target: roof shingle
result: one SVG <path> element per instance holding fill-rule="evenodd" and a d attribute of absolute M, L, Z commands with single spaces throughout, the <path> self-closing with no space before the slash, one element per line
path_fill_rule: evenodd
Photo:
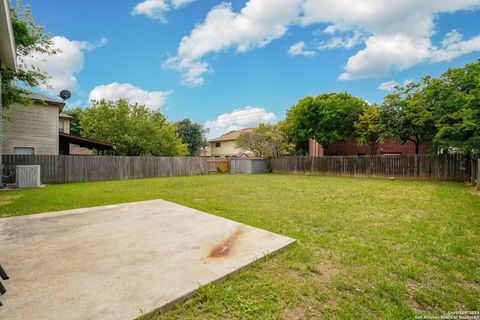
<path fill-rule="evenodd" d="M 247 129 L 243 129 L 230 132 L 212 140 L 209 141 L 211 142 L 232 141 L 238 139 L 241 133 L 252 133 L 254 132 L 254 128 L 245 128 Z"/>

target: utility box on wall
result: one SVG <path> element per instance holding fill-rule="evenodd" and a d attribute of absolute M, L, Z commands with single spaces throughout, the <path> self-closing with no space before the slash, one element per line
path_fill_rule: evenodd
<path fill-rule="evenodd" d="M 268 172 L 268 160 L 264 158 L 232 158 L 230 164 L 230 172 L 233 174 L 264 174 Z"/>
<path fill-rule="evenodd" d="M 16 165 L 16 186 L 19 188 L 37 188 L 41 186 L 40 177 L 40 165 Z"/>

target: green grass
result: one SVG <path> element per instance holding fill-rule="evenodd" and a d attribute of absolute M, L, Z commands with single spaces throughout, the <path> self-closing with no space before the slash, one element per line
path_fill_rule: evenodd
<path fill-rule="evenodd" d="M 419 314 L 441 315 L 449 311 L 480 310 L 480 197 L 464 184 L 426 181 L 355 179 L 351 178 L 274 175 L 242 176 L 215 175 L 62 185 L 52 185 L 42 189 L 0 193 L 0 216 L 4 217 L 57 210 L 160 198 L 295 238 L 299 241 L 282 253 L 259 262 L 222 282 L 201 288 L 195 298 L 162 315 L 157 315 L 157 319 L 292 319 L 299 318 L 379 319 L 410 319 Z"/>

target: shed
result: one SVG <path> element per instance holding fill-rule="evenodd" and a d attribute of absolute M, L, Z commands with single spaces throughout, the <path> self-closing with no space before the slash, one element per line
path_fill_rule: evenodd
<path fill-rule="evenodd" d="M 233 174 L 263 174 L 268 172 L 267 169 L 268 160 L 265 158 L 232 158 L 230 165 L 230 172 Z"/>

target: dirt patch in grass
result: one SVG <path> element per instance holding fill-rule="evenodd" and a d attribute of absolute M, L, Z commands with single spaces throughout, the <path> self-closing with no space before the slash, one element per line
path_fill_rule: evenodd
<path fill-rule="evenodd" d="M 464 285 L 466 287 L 471 288 L 479 292 L 480 292 L 480 282 L 465 282 Z"/>
<path fill-rule="evenodd" d="M 407 279 L 405 282 L 405 285 L 409 294 L 412 295 L 420 288 L 421 288 L 421 285 L 417 282 L 411 279 Z"/>
<path fill-rule="evenodd" d="M 296 320 L 305 319 L 305 313 L 303 308 L 299 307 L 294 307 L 296 308 L 288 308 L 284 309 L 284 314 L 286 319 L 291 320 Z"/>
<path fill-rule="evenodd" d="M 426 312 L 431 311 L 430 308 L 426 307 L 416 300 L 414 296 L 417 291 L 422 288 L 422 285 L 416 281 L 412 279 L 407 279 L 405 282 L 405 286 L 407 290 L 408 294 L 408 302 L 411 307 L 416 311 L 421 312 Z"/>
<path fill-rule="evenodd" d="M 433 311 L 432 309 L 419 303 L 415 298 L 411 297 L 408 300 L 409 305 L 419 314 L 430 313 Z"/>
<path fill-rule="evenodd" d="M 479 191 L 476 187 L 472 187 L 474 188 L 471 188 L 471 192 L 472 194 L 480 197 L 480 189 Z"/>
<path fill-rule="evenodd" d="M 21 196 L 19 195 L 14 196 L 10 195 L 2 195 L 4 196 L 0 196 L 0 206 L 10 205 L 11 204 Z"/>
<path fill-rule="evenodd" d="M 321 262 L 323 263 L 316 264 L 314 269 L 313 272 L 316 278 L 319 282 L 323 288 L 326 288 L 338 274 L 340 270 L 334 264 L 327 262 Z"/>

